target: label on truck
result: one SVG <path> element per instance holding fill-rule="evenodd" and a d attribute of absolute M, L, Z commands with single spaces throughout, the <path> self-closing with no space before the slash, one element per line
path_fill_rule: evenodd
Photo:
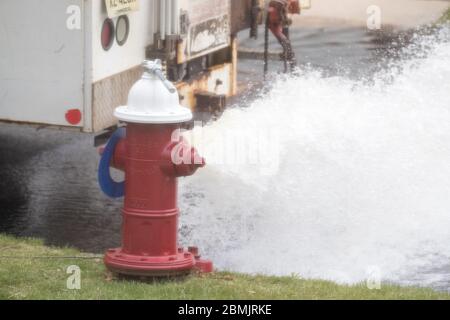
<path fill-rule="evenodd" d="M 311 1 L 313 0 L 300 0 L 300 5 L 302 9 L 311 9 L 312 6 Z"/>
<path fill-rule="evenodd" d="M 113 18 L 122 15 L 126 14 L 130 12 L 137 11 L 139 10 L 139 0 L 105 0 L 108 16 L 109 18 Z"/>
<path fill-rule="evenodd" d="M 181 2 L 183 11 L 187 16 L 183 19 L 188 21 L 187 32 L 186 37 L 179 46 L 178 63 L 182 63 L 221 49 L 230 45 L 230 36 L 231 32 L 230 17 L 231 9 L 230 0 L 184 0 Z"/>
<path fill-rule="evenodd" d="M 190 30 L 189 37 L 190 40 L 188 52 L 191 57 L 199 56 L 209 51 L 223 47 L 225 47 L 229 45 L 230 30 L 229 17 L 228 13 L 223 15 L 213 18 L 193 26 Z"/>

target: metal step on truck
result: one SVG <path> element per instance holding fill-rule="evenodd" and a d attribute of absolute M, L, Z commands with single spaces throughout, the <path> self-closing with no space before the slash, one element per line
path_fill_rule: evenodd
<path fill-rule="evenodd" d="M 167 76 L 179 89 L 181 104 L 194 110 L 209 111 L 222 108 L 226 98 L 236 93 L 237 48 L 236 41 L 237 32 L 248 27 L 256 21 L 259 10 L 255 9 L 263 1 L 255 0 L 33 0 L 0 0 L 0 121 L 71 128 L 90 133 L 99 133 L 118 124 L 112 113 L 117 106 L 125 104 L 129 90 L 142 74 L 141 63 L 146 59 L 162 59 Z"/>

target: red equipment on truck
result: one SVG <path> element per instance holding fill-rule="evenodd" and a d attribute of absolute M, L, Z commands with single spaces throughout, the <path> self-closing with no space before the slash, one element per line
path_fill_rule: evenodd
<path fill-rule="evenodd" d="M 296 59 L 289 37 L 289 27 L 292 22 L 288 17 L 288 14 L 300 14 L 301 10 L 299 0 L 272 0 L 269 4 L 267 12 L 265 38 L 265 69 L 264 67 L 265 75 L 268 71 L 268 47 L 269 29 L 277 39 L 283 49 L 283 52 L 281 56 L 285 63 L 285 72 L 288 72 L 288 63 L 290 66 L 292 71 L 296 66 Z"/>

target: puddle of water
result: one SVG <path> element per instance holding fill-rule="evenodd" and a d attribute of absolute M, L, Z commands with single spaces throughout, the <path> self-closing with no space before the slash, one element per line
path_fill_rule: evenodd
<path fill-rule="evenodd" d="M 104 196 L 99 189 L 96 178 L 97 174 L 98 155 L 93 145 L 93 136 L 78 133 L 29 128 L 20 126 L 1 124 L 0 129 L 0 149 L 2 153 L 0 160 L 0 205 L 2 209 L 0 219 L 0 231 L 20 236 L 29 236 L 43 238 L 50 244 L 75 246 L 87 251 L 98 252 L 120 243 L 121 206 L 120 202 L 113 201 Z"/>
<path fill-rule="evenodd" d="M 345 26 L 339 27 L 335 26 L 319 27 L 295 27 L 291 28 L 290 36 L 293 48 L 296 53 L 297 59 L 302 68 L 308 66 L 321 71 L 329 75 L 338 75 L 358 79 L 370 76 L 381 69 L 380 64 L 387 58 L 397 55 L 400 50 L 411 42 L 417 32 L 425 33 L 430 31 L 424 29 L 416 32 L 410 31 L 395 32 L 387 30 L 383 31 L 369 31 L 363 27 Z M 251 87 L 253 83 L 260 83 L 263 70 L 263 61 L 254 61 L 246 59 L 239 64 L 241 82 L 246 83 Z M 238 34 L 239 47 L 258 52 L 262 52 L 264 48 L 264 28 L 261 26 L 258 39 L 249 39 L 247 30 Z M 282 62 L 271 60 L 268 67 L 272 73 L 280 73 L 284 68 Z M 281 48 L 276 39 L 270 34 L 269 48 L 270 52 L 281 52 Z"/>

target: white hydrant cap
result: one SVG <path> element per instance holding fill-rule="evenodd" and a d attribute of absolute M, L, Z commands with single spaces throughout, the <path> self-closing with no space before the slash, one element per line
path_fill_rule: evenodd
<path fill-rule="evenodd" d="M 120 120 L 126 122 L 148 124 L 173 124 L 186 122 L 191 120 L 193 116 L 191 111 L 187 108 L 181 106 L 179 102 L 179 96 L 175 86 L 164 77 L 160 59 L 153 61 L 145 61 L 143 64 L 145 71 L 141 79 L 134 84 L 129 93 L 127 106 L 118 107 L 115 111 L 114 115 Z"/>

